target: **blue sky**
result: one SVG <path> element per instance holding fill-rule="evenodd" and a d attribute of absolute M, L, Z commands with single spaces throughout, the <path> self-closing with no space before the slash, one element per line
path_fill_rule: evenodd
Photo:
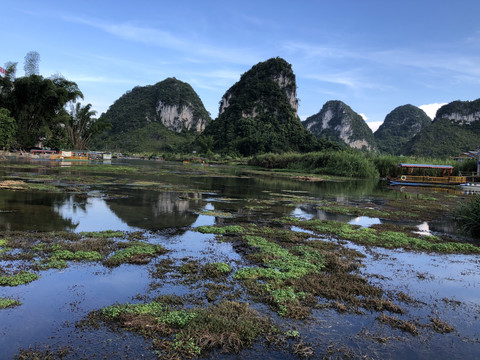
<path fill-rule="evenodd" d="M 100 116 L 118 98 L 133 87 L 154 84 L 168 77 L 175 77 L 192 85 L 214 119 L 218 114 L 218 103 L 228 88 L 256 63 L 279 55 L 291 64 L 297 80 L 297 95 L 300 100 L 298 115 L 303 119 L 318 112 L 327 100 L 341 100 L 357 112 L 365 115 L 369 124 L 374 127 L 384 120 L 385 116 L 396 107 L 405 104 L 422 105 L 447 103 L 456 100 L 474 100 L 480 97 L 480 1 L 476 0 L 415 0 L 389 1 L 385 0 L 285 1 L 182 1 L 105 1 L 29 1 L 2 1 L 0 13 L 1 44 L 0 67 L 9 61 L 18 62 L 17 76 L 24 76 L 23 63 L 26 52 L 37 51 L 40 55 L 40 74 L 46 77 L 58 73 L 77 83 L 85 96 L 85 103 L 91 103 Z"/>

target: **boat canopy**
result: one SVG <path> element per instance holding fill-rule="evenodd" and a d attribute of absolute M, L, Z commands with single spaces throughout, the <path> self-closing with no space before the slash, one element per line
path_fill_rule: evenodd
<path fill-rule="evenodd" d="M 453 166 L 449 165 L 441 165 L 421 164 L 413 164 L 401 163 L 397 166 L 404 168 L 420 168 L 424 169 L 427 168 L 436 169 L 453 170 Z"/>
<path fill-rule="evenodd" d="M 407 171 L 409 171 L 413 174 L 414 169 L 423 169 L 425 173 L 425 169 L 432 169 L 443 170 L 443 174 L 446 175 L 447 171 L 449 175 L 451 175 L 453 171 L 453 166 L 449 165 L 442 165 L 422 164 L 412 164 L 400 163 L 398 166 L 402 168 L 407 168 Z"/>

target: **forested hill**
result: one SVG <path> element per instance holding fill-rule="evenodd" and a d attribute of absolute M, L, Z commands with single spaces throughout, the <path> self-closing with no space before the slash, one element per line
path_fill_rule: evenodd
<path fill-rule="evenodd" d="M 434 120 L 430 126 L 426 127 L 405 145 L 405 154 L 410 155 L 441 157 L 454 156 L 469 150 L 475 150 L 480 144 L 480 99 L 473 101 L 455 101 L 444 106 L 439 109 Z"/>
<path fill-rule="evenodd" d="M 181 150 L 186 143 L 191 143 L 196 133 L 202 132 L 211 119 L 200 98 L 189 84 L 173 78 L 168 78 L 156 84 L 142 87 L 136 87 L 122 96 L 102 115 L 102 119 L 111 124 L 110 129 L 93 139 L 97 148 L 109 148 L 132 152 L 145 151 L 172 151 Z"/>
<path fill-rule="evenodd" d="M 423 110 L 413 105 L 407 104 L 396 108 L 386 116 L 384 121 L 382 124 L 374 134 L 379 151 L 397 155 L 402 154 L 403 146 L 424 128 L 431 125 L 432 121 Z"/>
<path fill-rule="evenodd" d="M 320 112 L 306 119 L 303 124 L 307 129 L 313 132 L 317 138 L 324 138 L 333 141 L 344 143 L 353 148 L 368 150 L 375 150 L 375 140 L 371 130 L 361 116 L 355 112 L 347 105 L 341 101 L 333 100 L 324 104 Z"/>
<path fill-rule="evenodd" d="M 307 151 L 318 149 L 319 145 L 314 136 L 303 127 L 297 115 L 298 101 L 296 97 L 296 80 L 290 64 L 283 59 L 277 57 L 257 64 L 241 76 L 240 80 L 227 91 L 220 102 L 219 117 L 208 125 L 203 135 L 203 140 L 211 140 L 213 149 L 220 152 L 245 155 L 247 156 L 264 152 Z"/>

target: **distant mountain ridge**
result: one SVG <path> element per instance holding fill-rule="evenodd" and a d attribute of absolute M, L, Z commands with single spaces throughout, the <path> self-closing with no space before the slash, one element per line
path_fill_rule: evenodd
<path fill-rule="evenodd" d="M 420 132 L 405 145 L 404 152 L 407 155 L 438 157 L 454 156 L 469 150 L 475 150 L 480 144 L 480 99 L 472 101 L 455 101 L 443 106 L 438 110 L 435 118 L 431 124 Z"/>
<path fill-rule="evenodd" d="M 362 117 L 343 102 L 338 100 L 332 100 L 325 103 L 319 113 L 311 116 L 302 122 L 303 126 L 314 134 L 318 138 L 325 138 L 332 141 L 336 141 L 357 149 L 372 150 L 376 148 L 375 140 L 372 131 Z"/>
<path fill-rule="evenodd" d="M 431 120 L 424 111 L 417 107 L 409 104 L 407 104 L 396 108 L 386 116 L 384 121 L 377 130 L 374 135 L 379 151 L 392 154 L 399 155 L 401 154 L 406 143 L 410 140 L 423 129 L 431 124 Z"/>

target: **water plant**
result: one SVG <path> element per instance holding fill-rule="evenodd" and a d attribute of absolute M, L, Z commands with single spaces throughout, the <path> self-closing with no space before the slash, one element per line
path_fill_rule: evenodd
<path fill-rule="evenodd" d="M 21 305 L 21 302 L 18 300 L 9 298 L 1 297 L 0 298 L 0 309 L 4 309 L 13 307 Z"/>
<path fill-rule="evenodd" d="M 437 252 L 442 253 L 480 253 L 480 247 L 469 243 L 451 241 L 444 241 L 435 236 L 423 236 L 419 234 L 415 234 L 411 230 L 403 229 L 403 231 L 393 231 L 388 228 L 381 225 L 375 225 L 369 228 L 360 228 L 359 226 L 333 221 L 312 219 L 314 220 L 303 220 L 296 218 L 283 219 L 283 222 L 296 225 L 313 231 L 317 233 L 352 241 L 359 244 L 384 247 L 389 248 L 402 248 L 412 250 Z"/>
<path fill-rule="evenodd" d="M 224 352 L 236 353 L 244 347 L 251 345 L 253 341 L 262 335 L 267 335 L 275 330 L 270 322 L 261 317 L 256 311 L 251 309 L 248 304 L 230 301 L 224 301 L 206 308 L 196 308 L 184 309 L 157 301 L 148 303 L 132 304 L 116 304 L 99 310 L 89 315 L 90 322 L 102 321 L 108 324 L 119 325 L 124 328 L 136 332 L 153 339 L 153 346 L 160 358 L 170 358 L 174 356 L 188 358 L 205 354 L 215 349 L 220 349 Z"/>
<path fill-rule="evenodd" d="M 144 264 L 149 262 L 153 258 L 159 255 L 166 253 L 166 250 L 163 246 L 139 242 L 132 242 L 128 243 L 123 243 L 124 248 L 119 250 L 115 252 L 109 257 L 104 261 L 104 265 L 112 267 L 118 266 L 124 263 L 137 264 Z"/>
<path fill-rule="evenodd" d="M 13 275 L 8 275 L 0 276 L 0 286 L 16 286 L 25 284 L 29 283 L 38 279 L 40 277 L 36 274 L 31 272 L 25 271 L 23 271 Z"/>
<path fill-rule="evenodd" d="M 97 238 L 111 238 L 118 237 L 120 238 L 124 236 L 124 233 L 121 231 L 107 230 L 103 230 L 105 231 L 91 232 L 80 232 L 81 236 Z"/>
<path fill-rule="evenodd" d="M 203 271 L 206 276 L 211 277 L 216 277 L 225 276 L 231 273 L 232 269 L 230 265 L 223 262 L 213 262 L 215 263 L 210 263 L 203 266 Z"/>
<path fill-rule="evenodd" d="M 203 233 L 213 234 L 224 235 L 230 234 L 232 235 L 237 234 L 241 234 L 245 232 L 245 228 L 239 225 L 218 226 L 208 225 L 204 225 L 196 228 L 194 229 L 197 231 Z"/>

